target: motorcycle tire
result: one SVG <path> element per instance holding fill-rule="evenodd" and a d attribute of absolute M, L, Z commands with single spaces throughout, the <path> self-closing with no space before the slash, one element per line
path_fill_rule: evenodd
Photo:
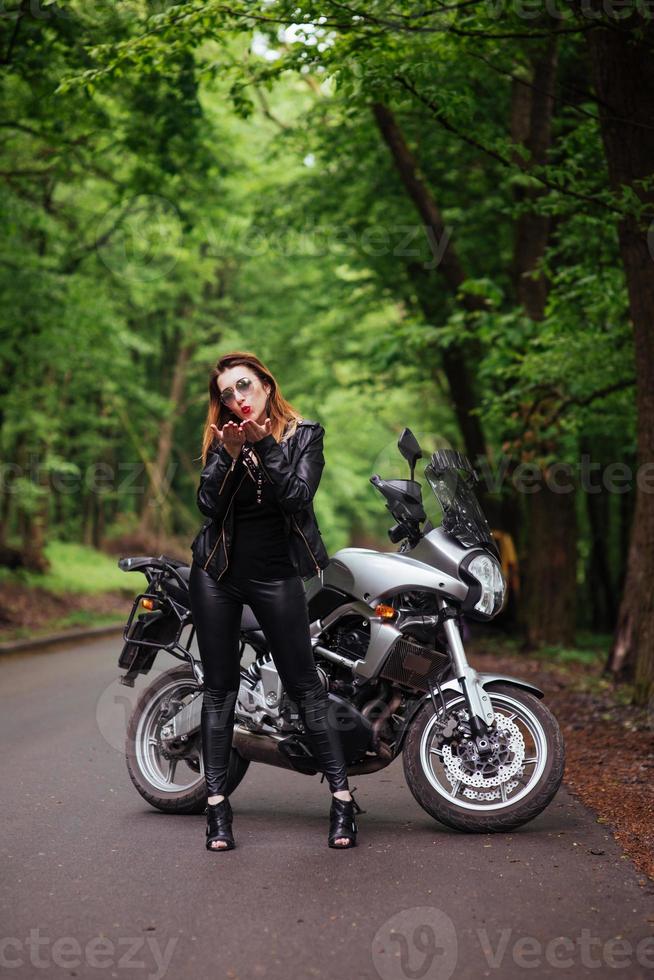
<path fill-rule="evenodd" d="M 136 742 L 142 717 L 159 693 L 174 684 L 187 682 L 189 686 L 198 686 L 189 666 L 183 665 L 161 673 L 140 695 L 128 723 L 125 744 L 125 751 L 127 767 L 131 780 L 140 795 L 151 805 L 162 812 L 181 814 L 204 814 L 207 800 L 205 779 L 199 776 L 192 788 L 167 793 L 151 781 L 141 765 Z M 226 795 L 231 795 L 241 782 L 249 768 L 249 760 L 243 759 L 236 750 L 232 748 L 227 778 Z"/>
<path fill-rule="evenodd" d="M 500 801 L 488 809 L 462 798 L 460 806 L 448 799 L 447 786 L 444 778 L 442 791 L 434 787 L 439 784 L 432 770 L 433 783 L 426 773 L 422 759 L 428 734 L 426 728 L 434 725 L 435 713 L 431 700 L 427 700 L 417 712 L 406 738 L 403 750 L 403 768 L 410 791 L 421 807 L 440 823 L 457 830 L 472 833 L 509 832 L 538 816 L 553 799 L 562 781 L 565 762 L 564 742 L 556 719 L 544 703 L 529 692 L 511 685 L 498 683 L 487 689 L 494 707 L 519 704 L 539 727 L 547 749 L 545 761 L 541 773 L 530 792 L 514 803 L 509 799 L 505 802 Z M 448 709 L 456 702 L 464 703 L 462 695 L 447 691 L 446 698 Z"/>

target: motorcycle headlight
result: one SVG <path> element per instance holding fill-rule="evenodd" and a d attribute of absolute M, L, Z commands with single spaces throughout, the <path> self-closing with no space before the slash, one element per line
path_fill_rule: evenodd
<path fill-rule="evenodd" d="M 479 583 L 481 587 L 481 594 L 473 609 L 484 615 L 492 618 L 501 608 L 504 600 L 505 588 L 505 582 L 499 565 L 494 559 L 487 555 L 477 555 L 469 564 L 467 570 Z"/>

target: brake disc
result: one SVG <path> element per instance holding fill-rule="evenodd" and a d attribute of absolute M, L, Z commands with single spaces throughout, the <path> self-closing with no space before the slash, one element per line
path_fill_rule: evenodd
<path fill-rule="evenodd" d="M 513 760 L 507 764 L 499 763 L 495 775 L 485 775 L 480 772 L 472 772 L 465 767 L 461 759 L 453 754 L 451 746 L 447 743 L 442 746 L 443 761 L 446 775 L 452 785 L 458 782 L 475 789 L 469 792 L 464 791 L 464 795 L 469 796 L 476 790 L 499 786 L 506 783 L 518 774 L 522 774 L 525 751 L 524 739 L 516 724 L 505 717 L 502 721 L 502 732 L 508 736 L 508 742 L 507 751 L 513 754 Z M 488 799 L 486 795 L 475 793 L 475 798 Z M 490 798 L 497 798 L 499 791 L 495 790 Z M 500 733 L 496 732 L 490 737 L 498 738 Z M 515 784 L 508 788 L 515 788 Z"/>
<path fill-rule="evenodd" d="M 471 800 L 488 801 L 496 800 L 501 798 L 501 792 L 499 787 L 487 792 L 474 790 L 468 787 L 466 787 L 463 791 L 462 795 Z M 506 784 L 505 789 L 508 794 L 519 785 L 519 781 L 512 781 Z"/>

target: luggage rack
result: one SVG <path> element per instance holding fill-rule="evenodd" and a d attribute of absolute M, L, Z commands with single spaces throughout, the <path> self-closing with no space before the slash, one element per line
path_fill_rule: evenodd
<path fill-rule="evenodd" d="M 125 571 L 140 571 L 148 577 L 150 590 L 138 594 L 134 599 L 123 633 L 124 646 L 118 661 L 118 666 L 127 672 L 120 677 L 120 683 L 133 688 L 137 673 L 148 673 L 159 650 L 163 650 L 181 661 L 190 662 L 195 674 L 196 668 L 188 649 L 180 643 L 180 637 L 185 627 L 192 621 L 190 612 L 183 604 L 168 593 L 161 591 L 153 591 L 152 586 L 157 586 L 164 575 L 172 575 L 186 594 L 188 585 L 176 569 L 185 563 L 161 555 L 157 558 L 147 557 L 136 557 L 119 559 L 118 566 Z M 195 629 L 193 625 L 188 646 L 193 640 Z M 153 572 L 152 576 L 147 575 L 146 569 Z"/>

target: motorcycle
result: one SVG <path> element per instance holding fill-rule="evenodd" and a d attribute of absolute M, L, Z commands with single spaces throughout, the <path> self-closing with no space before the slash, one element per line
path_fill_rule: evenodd
<path fill-rule="evenodd" d="M 469 832 L 510 831 L 540 814 L 554 798 L 564 775 L 564 745 L 557 721 L 543 701 L 543 691 L 522 679 L 497 673 L 479 673 L 468 663 L 462 639 L 464 618 L 488 623 L 503 609 L 506 588 L 497 547 L 473 489 L 479 478 L 467 457 L 451 449 L 433 452 L 423 472 L 443 511 L 440 526 L 433 526 L 423 508 L 421 483 L 413 478 L 421 449 L 411 430 L 403 429 L 397 446 L 409 465 L 411 478 L 386 480 L 375 474 L 369 478 L 395 521 L 387 534 L 398 551 L 386 552 L 354 547 L 340 548 L 318 575 L 304 581 L 316 668 L 330 700 L 330 718 L 341 734 L 349 776 L 380 771 L 401 755 L 405 779 L 414 798 L 429 815 L 449 827 Z M 159 810 L 176 813 L 203 813 L 206 801 L 200 730 L 203 683 L 202 664 L 190 651 L 195 632 L 189 607 L 187 564 L 163 555 L 120 558 L 119 568 L 145 574 L 149 588 L 136 597 L 123 634 L 124 646 L 118 661 L 123 685 L 133 686 L 137 674 L 147 674 L 161 650 L 184 662 L 161 673 L 139 696 L 126 728 L 126 758 L 130 777 L 141 796 Z M 244 605 L 240 630 L 240 655 L 250 646 L 254 659 L 241 669 L 226 794 L 234 793 L 253 761 L 313 776 L 319 771 L 296 707 L 282 686 L 266 639 L 250 606 Z"/>

